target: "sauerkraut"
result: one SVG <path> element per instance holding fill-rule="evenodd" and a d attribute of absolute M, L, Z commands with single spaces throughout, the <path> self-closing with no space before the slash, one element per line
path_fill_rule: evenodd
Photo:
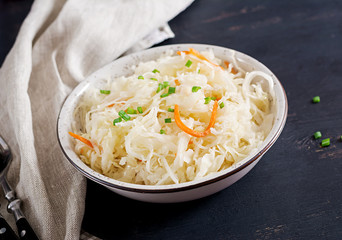
<path fill-rule="evenodd" d="M 270 131 L 274 120 L 274 100 L 273 81 L 271 76 L 259 71 L 246 72 L 234 61 L 230 63 L 216 58 L 212 51 L 198 52 L 190 48 L 190 51 L 176 52 L 171 51 L 164 54 L 154 61 L 142 62 L 133 67 L 134 74 L 106 80 L 107 84 L 100 89 L 92 88 L 85 93 L 74 114 L 81 128 L 72 128 L 80 138 L 75 141 L 75 151 L 83 161 L 93 169 L 104 175 L 121 181 L 138 184 L 153 185 L 180 183 L 199 179 L 230 167 L 258 149 Z M 201 133 L 205 130 L 211 120 L 214 104 L 218 106 L 214 124 L 206 136 L 198 137 L 186 133 L 175 122 L 175 106 L 179 106 L 179 112 L 182 123 L 195 132 Z"/>

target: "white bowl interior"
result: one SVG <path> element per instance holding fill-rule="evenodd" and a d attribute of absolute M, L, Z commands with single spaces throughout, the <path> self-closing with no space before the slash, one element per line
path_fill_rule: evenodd
<path fill-rule="evenodd" d="M 205 182 L 212 179 L 221 177 L 243 166 L 257 156 L 261 156 L 266 152 L 279 136 L 285 124 L 287 113 L 287 101 L 285 92 L 279 81 L 269 69 L 257 60 L 245 54 L 226 48 L 216 46 L 197 44 L 181 44 L 177 45 L 171 45 L 153 48 L 123 57 L 109 64 L 92 74 L 83 81 L 73 90 L 64 103 L 58 118 L 57 129 L 58 138 L 63 151 L 72 164 L 87 177 L 105 186 L 122 188 L 129 188 L 141 190 L 153 190 L 178 189 Z M 92 87 L 100 88 L 105 83 L 105 79 L 113 79 L 120 76 L 127 76 L 133 73 L 132 66 L 138 63 L 157 59 L 163 53 L 171 49 L 176 51 L 181 50 L 188 50 L 190 46 L 200 51 L 212 50 L 217 58 L 233 62 L 233 55 L 240 67 L 247 71 L 258 70 L 271 75 L 274 82 L 274 88 L 276 99 L 274 111 L 276 112 L 273 126 L 268 136 L 260 147 L 258 152 L 251 155 L 228 168 L 220 172 L 207 176 L 202 179 L 178 184 L 153 186 L 149 185 L 141 185 L 122 182 L 105 176 L 95 171 L 86 165 L 77 155 L 74 151 L 74 141 L 67 132 L 72 131 L 71 127 L 71 123 L 73 119 L 73 112 L 85 91 Z"/>

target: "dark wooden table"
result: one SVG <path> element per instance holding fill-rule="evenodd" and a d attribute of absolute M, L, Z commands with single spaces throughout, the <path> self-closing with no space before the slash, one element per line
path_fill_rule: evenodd
<path fill-rule="evenodd" d="M 105 239 L 276 239 L 342 239 L 342 143 L 340 139 L 342 129 L 342 1 L 323 1 L 319 0 L 295 1 L 214 0 L 210 1 L 196 0 L 189 8 L 170 22 L 171 27 L 177 37 L 160 44 L 189 43 L 203 43 L 223 46 L 241 51 L 254 57 L 270 68 L 279 78 L 287 93 L 289 105 L 289 113 L 286 126 L 279 139 L 253 170 L 242 179 L 230 187 L 212 196 L 190 202 L 175 204 L 152 204 L 134 201 L 118 195 L 88 180 L 85 214 L 82 227 L 87 231 Z M 0 34 L 1 63 L 14 41 L 21 22 L 29 10 L 31 1 L 0 1 Z M 320 130 L 324 138 L 331 138 L 331 146 L 324 148 L 320 147 L 320 140 L 313 139 L 313 133 Z M 317 95 L 321 96 L 321 102 L 313 105 L 311 98 Z"/>

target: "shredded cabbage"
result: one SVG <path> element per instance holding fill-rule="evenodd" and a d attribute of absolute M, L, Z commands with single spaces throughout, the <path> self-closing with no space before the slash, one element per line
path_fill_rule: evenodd
<path fill-rule="evenodd" d="M 240 67 L 235 60 L 224 69 L 217 66 L 222 64 L 221 60 L 215 57 L 212 51 L 201 52 L 209 61 L 202 60 L 193 55 L 182 53 L 178 55 L 171 51 L 154 61 L 144 62 L 132 67 L 135 73 L 131 76 L 108 79 L 107 85 L 101 89 L 110 90 L 110 94 L 104 94 L 95 88 L 89 89 L 76 109 L 74 114 L 81 127 L 73 129 L 76 133 L 92 142 L 93 148 L 75 139 L 75 151 L 83 161 L 93 169 L 107 176 L 121 181 L 138 184 L 155 185 L 180 183 L 195 180 L 226 169 L 257 150 L 268 134 L 273 124 L 274 116 L 272 109 L 274 105 L 273 79 L 268 74 L 258 71 L 247 72 Z M 216 98 L 221 107 L 218 107 L 216 121 L 214 127 L 210 129 L 210 134 L 204 137 L 194 137 L 182 131 L 174 121 L 174 113 L 167 110 L 174 108 L 175 104 L 179 106 L 182 122 L 190 128 L 200 132 L 204 131 L 209 122 L 214 101 L 205 104 L 205 97 Z M 142 107 L 143 113 L 128 114 L 132 119 L 113 124 L 114 119 L 120 118 L 119 111 L 129 108 L 135 109 Z M 176 92 L 164 97 L 160 96 L 168 92 L 169 87 L 176 87 Z M 162 89 L 157 93 L 158 84 L 164 84 Z M 172 123 L 165 123 L 165 118 L 172 118 Z M 193 86 L 201 87 L 198 91 L 192 91 Z M 185 65 L 189 59 L 192 63 L 190 67 Z M 237 70 L 236 75 L 231 72 L 232 68 Z M 166 133 L 161 135 L 161 129 Z"/>

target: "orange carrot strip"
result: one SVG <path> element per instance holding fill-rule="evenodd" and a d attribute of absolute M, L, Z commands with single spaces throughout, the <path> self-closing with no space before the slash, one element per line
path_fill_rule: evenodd
<path fill-rule="evenodd" d="M 195 56 L 201 60 L 205 61 L 213 65 L 213 66 L 221 68 L 223 71 L 224 69 L 223 67 L 216 64 L 212 62 L 205 57 L 199 52 L 196 50 L 192 48 L 189 48 L 189 51 L 178 51 L 177 54 L 180 55 L 181 55 L 182 52 L 186 54 L 191 54 Z"/>
<path fill-rule="evenodd" d="M 213 107 L 212 113 L 209 124 L 208 125 L 205 131 L 209 131 L 208 135 L 210 132 L 210 127 L 211 129 L 214 125 L 216 120 L 216 116 L 218 107 L 218 102 L 219 101 L 215 100 Z"/>
<path fill-rule="evenodd" d="M 109 105 L 107 105 L 108 108 L 109 106 L 109 108 L 114 106 L 117 105 L 121 105 L 121 106 L 125 104 L 126 103 L 113 103 Z"/>
<path fill-rule="evenodd" d="M 218 104 L 217 99 L 214 103 L 214 104 L 211 116 L 210 121 L 207 127 L 204 132 L 199 132 L 189 128 L 182 122 L 180 118 L 179 107 L 176 103 L 175 106 L 174 111 L 174 115 L 175 121 L 178 127 L 185 132 L 195 137 L 203 137 L 208 135 L 209 133 L 210 135 L 210 128 L 212 128 L 213 127 L 215 123 Z"/>
<path fill-rule="evenodd" d="M 230 63 L 228 61 L 224 61 L 224 63 L 226 67 L 227 68 L 228 68 Z M 236 74 L 238 73 L 233 67 L 231 70 L 231 73 Z"/>
<path fill-rule="evenodd" d="M 189 53 L 197 57 L 202 60 L 209 62 L 211 62 L 199 52 L 196 50 L 192 48 L 189 48 Z M 214 65 L 217 65 L 213 63 L 211 63 Z"/>
<path fill-rule="evenodd" d="M 180 55 L 181 55 L 182 52 L 186 54 L 189 54 L 189 51 L 177 51 L 177 54 Z"/>
<path fill-rule="evenodd" d="M 174 81 L 176 85 L 176 86 L 180 86 L 181 85 L 178 79 L 175 79 Z"/>
<path fill-rule="evenodd" d="M 87 145 L 92 148 L 93 148 L 93 146 L 91 142 L 87 139 L 86 139 L 81 136 L 71 132 L 69 132 L 70 135 L 76 139 L 79 140 Z"/>
<path fill-rule="evenodd" d="M 211 64 L 222 69 L 223 70 L 224 70 L 223 67 L 216 64 L 212 62 L 205 57 L 199 52 L 196 50 L 192 48 L 189 48 L 189 50 L 190 54 L 191 54 L 202 60 L 206 61 Z"/>

